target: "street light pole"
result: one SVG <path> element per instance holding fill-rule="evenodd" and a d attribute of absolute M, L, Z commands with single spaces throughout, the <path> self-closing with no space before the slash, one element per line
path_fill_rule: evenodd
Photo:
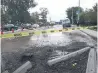
<path fill-rule="evenodd" d="M 72 9 L 72 26 L 73 24 L 73 7 Z"/>
<path fill-rule="evenodd" d="M 79 1 L 78 12 L 78 26 L 79 26 L 80 14 L 80 0 Z"/>

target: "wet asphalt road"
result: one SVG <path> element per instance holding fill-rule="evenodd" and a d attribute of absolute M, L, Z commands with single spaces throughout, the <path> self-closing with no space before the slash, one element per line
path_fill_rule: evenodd
<path fill-rule="evenodd" d="M 2 52 L 11 52 L 20 50 L 20 48 L 24 49 L 23 48 L 25 49 L 27 47 L 38 46 L 36 47 L 41 46 L 46 46 L 44 45 L 49 46 L 54 46 L 52 45 L 58 46 L 59 43 L 59 46 L 65 44 L 65 42 L 69 42 L 70 40 L 67 34 L 58 33 L 55 33 L 51 34 L 46 34 L 38 36 L 34 35 L 36 36 L 32 36 L 24 37 L 14 38 L 2 39 L 1 42 L 1 48 Z M 63 27 L 59 25 L 59 27 L 57 26 L 52 27 L 51 29 L 59 29 Z"/>
<path fill-rule="evenodd" d="M 73 40 L 83 42 L 87 42 L 87 44 L 92 44 L 93 43 L 91 39 L 89 37 L 85 37 L 88 36 L 83 33 L 77 30 L 72 32 L 71 33 L 76 37 L 71 36 L 70 33 L 66 32 L 54 33 L 48 34 L 44 34 L 37 36 L 36 35 L 34 36 L 22 37 L 16 38 L 2 39 L 1 42 L 1 48 L 2 52 L 10 52 L 17 51 L 21 49 L 26 49 L 28 47 L 33 47 L 37 46 L 35 47 L 50 46 L 64 46 L 70 43 L 72 43 Z M 53 29 L 58 29 L 58 26 L 54 26 L 56 27 L 50 28 Z M 59 29 L 63 27 L 59 26 Z"/>
<path fill-rule="evenodd" d="M 39 63 L 40 63 L 39 57 L 41 58 L 45 58 L 45 62 L 48 57 L 49 56 L 46 56 L 48 46 L 51 49 L 55 49 L 56 47 L 56 50 L 65 50 L 70 52 L 74 52 L 73 51 L 81 49 L 90 45 L 93 45 L 97 43 L 91 39 L 92 38 L 78 30 L 74 30 L 76 31 L 68 32 L 53 33 L 49 34 L 43 34 L 38 36 L 34 35 L 36 36 L 21 37 L 17 38 L 6 39 L 2 39 L 1 41 L 1 45 L 2 57 L 4 58 L 3 61 L 5 65 L 6 63 L 6 67 L 5 69 L 7 68 L 8 69 L 12 72 L 18 67 L 22 65 L 24 63 L 18 62 L 20 61 L 16 58 L 21 58 L 19 57 L 20 55 L 15 52 L 19 52 L 18 53 L 21 51 L 26 50 L 33 50 L 28 52 L 31 52 L 35 53 L 36 51 L 36 55 L 38 59 L 38 60 L 35 61 Z M 39 64 L 38 64 L 35 69 L 37 70 L 32 71 L 33 73 L 37 73 L 39 72 L 36 71 L 41 70 L 41 72 L 39 73 L 44 73 L 46 72 L 43 72 L 43 67 Z M 54 26 L 56 27 L 50 28 L 53 29 L 58 29 L 58 26 Z M 52 73 L 60 73 L 56 71 L 54 72 Z M 42 50 L 35 50 L 39 48 Z M 85 66 L 86 63 L 87 62 L 83 62 Z M 49 69 L 50 71 L 46 73 L 51 73 L 50 72 L 51 70 Z M 14 54 L 12 53 L 16 53 L 16 55 Z M 71 73 L 71 72 L 67 72 L 67 73 Z M 73 73 L 77 73 L 75 72 L 73 72 Z M 31 72 L 27 72 L 30 73 L 31 73 Z M 62 28 L 61 26 L 60 28 Z M 11 67 L 10 65 L 11 63 Z M 62 71 L 61 73 L 63 73 Z M 70 49 L 72 50 L 69 50 Z M 11 53 L 13 54 L 10 54 Z M 86 59 L 87 61 L 87 58 Z M 13 68 L 14 67 L 16 68 Z M 40 69 L 39 68 L 40 66 Z"/>
<path fill-rule="evenodd" d="M 1 46 L 2 50 L 1 48 L 2 52 L 10 52 L 19 50 L 21 47 L 23 50 L 23 46 L 25 50 L 25 47 L 32 47 L 37 46 L 35 47 L 49 46 L 63 46 L 67 44 L 71 41 L 68 34 L 60 33 L 54 33 L 52 34 L 46 34 L 38 36 L 34 35 L 36 36 L 27 37 L 23 37 L 12 39 L 2 39 Z"/>

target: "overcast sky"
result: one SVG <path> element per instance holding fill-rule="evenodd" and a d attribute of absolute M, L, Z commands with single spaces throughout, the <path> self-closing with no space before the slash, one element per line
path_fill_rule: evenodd
<path fill-rule="evenodd" d="M 34 8 L 30 9 L 30 13 L 37 11 L 39 11 L 39 8 L 44 7 L 48 8 L 49 12 L 48 17 L 48 21 L 51 16 L 51 20 L 56 21 L 60 21 L 58 20 L 63 19 L 67 17 L 66 13 L 64 12 L 68 9 L 67 8 L 74 6 L 78 6 L 79 4 L 78 5 L 79 1 L 79 0 L 36 0 L 34 1 L 38 3 L 38 5 Z M 96 0 L 80 0 L 80 3 L 81 1 L 80 6 L 85 9 L 88 8 L 92 8 L 92 6 L 98 1 Z"/>

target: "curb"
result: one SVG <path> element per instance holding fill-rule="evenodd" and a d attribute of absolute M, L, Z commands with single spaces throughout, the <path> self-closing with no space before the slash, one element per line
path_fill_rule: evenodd
<path fill-rule="evenodd" d="M 96 39 L 98 38 L 97 36 L 97 32 L 92 30 L 87 29 L 85 30 L 80 30 L 83 32 Z M 95 34 L 94 35 L 94 33 L 95 33 Z"/>
<path fill-rule="evenodd" d="M 96 66 L 97 68 L 96 63 L 97 63 L 96 58 L 96 53 L 94 48 L 92 48 L 89 53 L 89 55 L 87 65 L 86 73 L 97 73 L 97 69 Z"/>
<path fill-rule="evenodd" d="M 48 62 L 47 62 L 49 66 L 53 66 L 52 65 L 62 61 L 65 60 L 70 59 L 68 58 L 76 57 L 74 56 L 79 55 L 86 51 L 90 49 L 90 47 L 86 47 L 82 49 L 71 53 L 63 56 L 58 57 L 60 58 L 51 59 L 53 60 L 48 60 Z"/>
<path fill-rule="evenodd" d="M 32 68 L 32 65 L 30 61 L 28 61 L 16 70 L 12 73 L 26 73 L 28 69 Z"/>
<path fill-rule="evenodd" d="M 2 73 L 9 73 L 7 70 Z"/>

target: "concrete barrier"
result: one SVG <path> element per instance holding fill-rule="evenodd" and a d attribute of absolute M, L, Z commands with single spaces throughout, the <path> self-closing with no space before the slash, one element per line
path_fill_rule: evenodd
<path fill-rule="evenodd" d="M 89 36 L 93 36 L 92 37 L 97 39 L 98 38 L 97 35 L 98 32 L 93 30 L 87 29 L 83 30 L 80 30 L 83 32 L 89 35 Z"/>
<path fill-rule="evenodd" d="M 97 63 L 96 54 L 96 50 L 95 49 L 91 49 L 89 53 L 88 61 L 87 64 L 86 73 L 97 73 Z"/>
<path fill-rule="evenodd" d="M 26 73 L 28 69 L 32 68 L 32 65 L 30 61 L 28 61 L 16 70 L 12 73 Z"/>
<path fill-rule="evenodd" d="M 85 47 L 87 48 L 84 48 L 80 50 L 76 51 L 64 56 L 60 56 L 59 58 L 51 59 L 53 60 L 48 60 L 48 62 L 47 62 L 49 66 L 50 66 L 56 63 L 60 62 L 64 60 L 66 60 L 72 57 L 76 57 L 74 56 L 81 54 L 86 51 L 90 49 L 90 47 Z"/>
<path fill-rule="evenodd" d="M 3 73 L 10 73 L 8 71 L 4 71 Z"/>

